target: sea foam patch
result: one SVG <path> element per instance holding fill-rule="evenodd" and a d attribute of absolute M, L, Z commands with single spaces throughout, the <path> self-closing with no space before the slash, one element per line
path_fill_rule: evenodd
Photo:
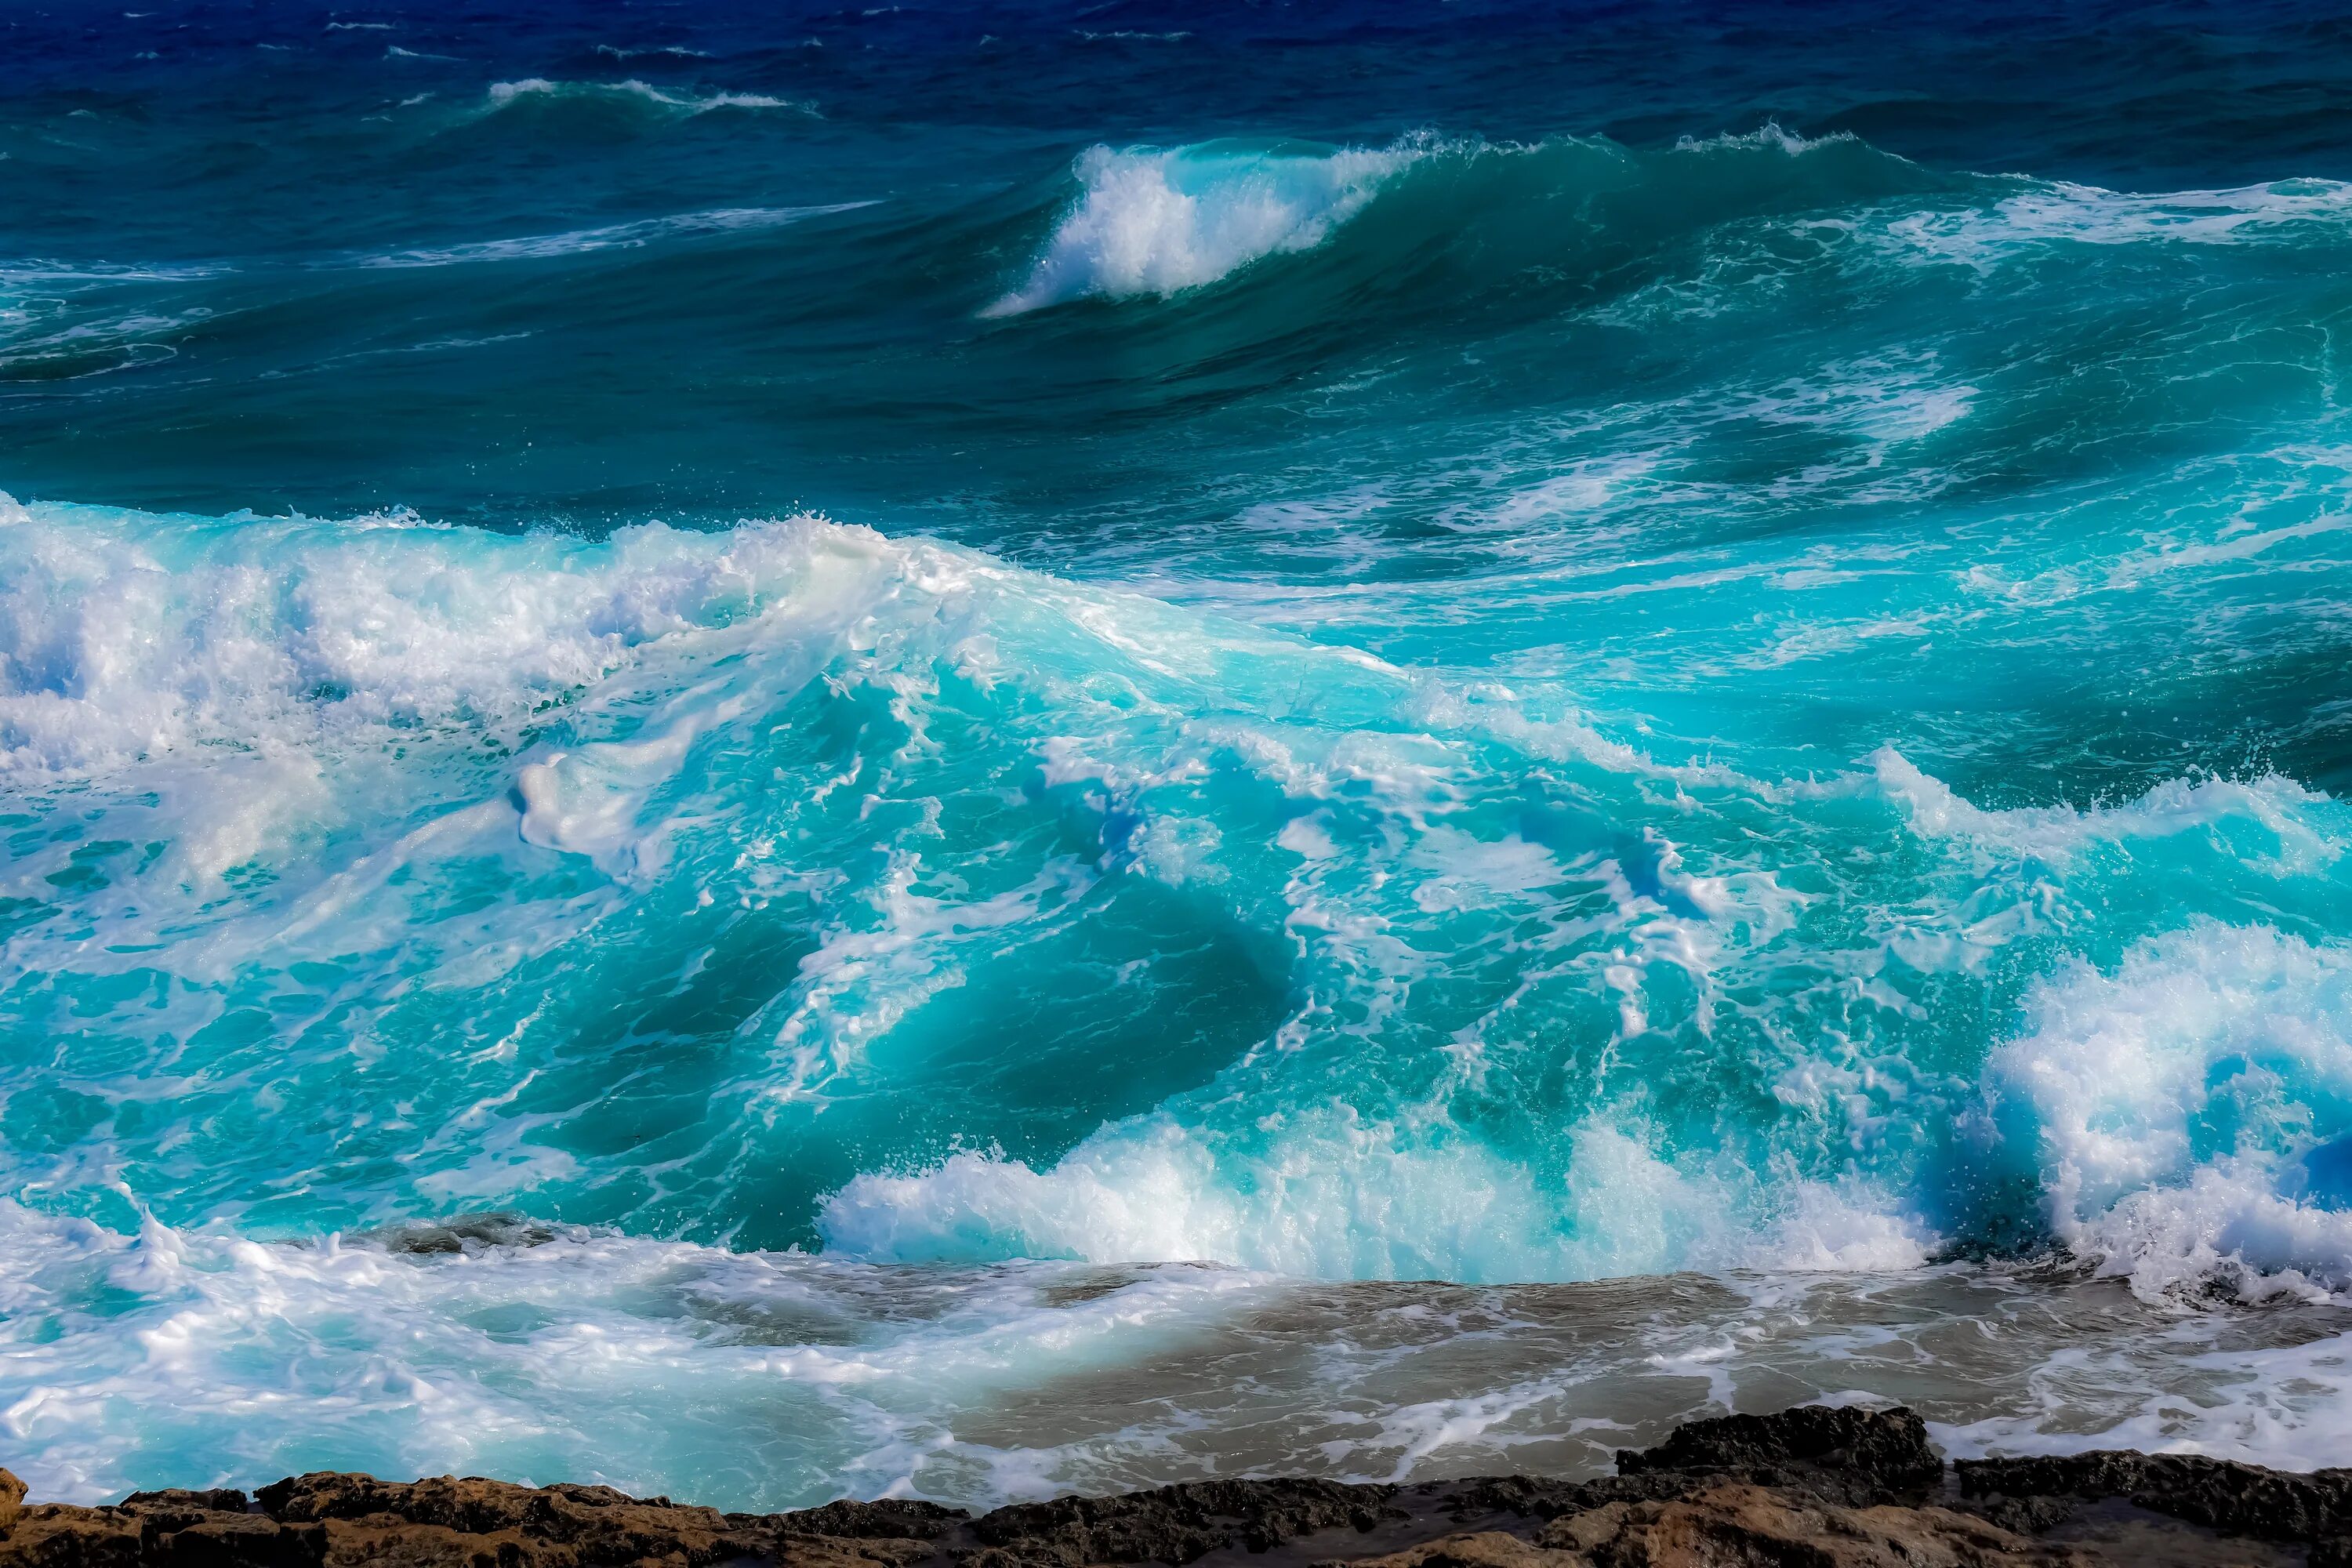
<path fill-rule="evenodd" d="M 2078 1252 L 2149 1292 L 2220 1277 L 2245 1290 L 2342 1289 L 2352 1284 L 2352 952 L 2337 943 L 2315 944 L 2266 927 L 2228 928 L 2206 921 L 2134 946 L 2110 973 L 2077 961 L 2036 985 L 2026 998 L 2027 1031 L 1995 1053 L 1990 1073 L 1996 1106 L 2028 1119 L 2053 1227 Z"/>

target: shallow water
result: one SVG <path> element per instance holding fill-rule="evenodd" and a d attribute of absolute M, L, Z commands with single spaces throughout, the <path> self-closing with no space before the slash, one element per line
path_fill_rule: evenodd
<path fill-rule="evenodd" d="M 740 1252 L 586 1234 L 423 1256 L 386 1252 L 381 1238 L 301 1247 L 150 1236 L 139 1244 L 57 1223 L 5 1238 L 16 1300 L 76 1302 L 10 1345 L 13 1377 L 54 1390 L 10 1412 L 43 1439 L 27 1457 L 51 1490 L 114 1496 L 157 1474 L 247 1478 L 331 1465 L 403 1475 L 452 1468 L 538 1481 L 573 1478 L 759 1510 L 843 1494 L 918 1493 L 967 1505 L 1269 1470 L 1379 1482 L 1498 1472 L 1608 1474 L 1618 1447 L 1647 1446 L 1696 1416 L 1817 1400 L 1909 1403 L 1954 1458 L 2116 1445 L 2183 1448 L 2296 1468 L 2330 1463 L 2352 1438 L 2343 1391 L 2352 1367 L 2352 1309 L 2328 1303 L 2154 1303 L 2076 1268 L 1958 1265 L 1900 1273 L 1719 1274 L 1507 1287 L 1293 1279 L 1202 1264 L 1110 1266 L 1034 1261 L 946 1269 Z"/>
<path fill-rule="evenodd" d="M 2350 432 L 2338 395 L 2352 234 L 2345 25 L 2284 7 L 2025 19 L 1497 6 L 707 10 L 242 12 L 16 18 L 0 81 L 0 1457 L 47 1496 L 258 1479 L 316 1465 L 578 1479 L 770 1508 L 892 1487 L 968 1501 L 1255 1468 L 1369 1476 L 1591 1467 L 1689 1414 L 1820 1395 L 1912 1401 L 1957 1453 L 2131 1441 L 2303 1465 L 2347 1463 L 2339 1297 L 2352 1286 Z M 489 1208 L 567 1228 L 543 1246 L 394 1256 L 366 1233 Z"/>

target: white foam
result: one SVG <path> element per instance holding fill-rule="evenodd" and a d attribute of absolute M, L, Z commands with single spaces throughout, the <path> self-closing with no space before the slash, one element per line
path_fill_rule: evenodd
<path fill-rule="evenodd" d="M 940 1486 L 940 1450 L 956 1447 L 949 1426 L 1054 1369 L 1118 1365 L 1263 1288 L 1245 1276 L 1161 1270 L 1103 1300 L 1040 1300 L 1054 1279 L 1023 1269 L 926 1283 L 792 1254 L 748 1254 L 573 1230 L 547 1244 L 417 1260 L 365 1245 L 271 1246 L 220 1230 L 179 1231 L 148 1219 L 132 1234 L 34 1213 L 0 1198 L 0 1433 L 37 1497 L 95 1503 L 160 1480 L 243 1485 L 332 1461 L 390 1475 L 487 1473 L 529 1481 L 592 1480 L 724 1504 L 774 1507 L 913 1489 L 918 1468 Z M 762 1425 L 773 1434 L 747 1466 L 741 1433 Z M 102 1320 L 86 1315 L 93 1290 L 111 1298 Z"/>
<path fill-rule="evenodd" d="M 547 535 L 511 540 L 433 528 L 404 513 L 343 521 L 193 519 L 0 502 L 0 773 L 89 775 L 197 745 L 304 746 L 379 725 L 514 724 L 552 697 L 606 677 L 649 642 L 731 622 L 790 595 L 804 572 L 886 559 L 877 536 L 803 518 L 709 535 L 649 525 L 623 530 L 603 546 Z"/>
<path fill-rule="evenodd" d="M 971 1262 L 1027 1257 L 1119 1262 L 1194 1258 L 1276 1274 L 1321 1279 L 1587 1279 L 1734 1266 L 1800 1270 L 1904 1269 L 1920 1265 L 1936 1237 L 1874 1194 L 1803 1182 L 1770 1196 L 1730 1184 L 1706 1167 L 1685 1171 L 1658 1157 L 1643 1138 L 1596 1116 L 1573 1130 L 1565 1179 L 1549 1187 L 1528 1166 L 1443 1128 L 1373 1121 L 1340 1105 L 1269 1114 L 1247 1138 L 1205 1131 L 1159 1113 L 1103 1130 L 1045 1171 L 998 1154 L 961 1152 L 919 1174 L 860 1175 L 826 1201 L 819 1222 L 830 1251 L 872 1260 Z"/>
<path fill-rule="evenodd" d="M 2060 1451 L 2126 1442 L 2306 1468 L 2352 1456 L 2352 1345 L 2280 1318 L 2140 1311 L 2094 1294 L 1948 1268 L 1896 1277 L 1775 1276 L 1568 1289 L 1308 1286 L 1235 1271 L 1169 1267 L 1112 1271 L 1046 1265 L 904 1270 L 561 1229 L 546 1243 L 405 1258 L 358 1240 L 293 1246 L 144 1221 L 119 1230 L 0 1203 L 0 1438 L 37 1499 L 98 1503 L 139 1487 L 254 1484 L 313 1468 L 594 1481 L 736 1509 L 801 1507 L 835 1496 L 925 1495 L 968 1506 L 1262 1470 L 1395 1481 L 1508 1469 L 1605 1474 L 1613 1447 L 1657 1441 L 1670 1423 L 1765 1401 L 1912 1399 L 1940 1416 L 1935 1436 L 1952 1453 Z M 1951 1334 L 2004 1353 L 1948 1353 Z"/>
<path fill-rule="evenodd" d="M 1387 150 L 1346 149 L 1319 153 L 1249 149 L 1214 142 L 1168 150 L 1091 148 L 1074 165 L 1082 190 L 1076 206 L 1065 215 L 1025 282 L 989 307 L 988 315 L 1012 315 L 1083 297 L 1168 296 L 1216 281 L 1266 256 L 1313 248 L 1372 200 L 1383 184 L 1424 152 L 1418 144 L 1401 143 Z"/>
<path fill-rule="evenodd" d="M 2275 837 L 2278 856 L 2316 869 L 2335 860 L 2342 850 L 2302 818 L 2300 812 L 2328 798 L 2275 773 L 2245 782 L 2216 777 L 2168 779 L 2130 803 L 2084 808 L 2066 804 L 1987 810 L 1970 804 L 1940 780 L 1925 773 L 1890 745 L 1870 757 L 1876 786 L 1905 809 L 1913 831 L 1929 838 L 1966 838 L 2003 853 L 2029 856 L 2062 866 L 2093 844 L 2170 837 L 2234 822 L 2254 822 Z"/>
<path fill-rule="evenodd" d="M 2334 180 L 2297 179 L 2226 189 L 2133 194 L 2063 182 L 2027 184 L 1987 207 L 1964 207 L 1906 215 L 1885 226 L 1885 240 L 1903 252 L 1984 269 L 2014 256 L 2062 244 L 2108 246 L 2160 244 L 2231 245 L 2290 239 L 2309 225 L 2336 227 L 2352 213 L 2352 184 Z"/>
<path fill-rule="evenodd" d="M 2204 921 L 2135 945 L 2110 973 L 2077 959 L 2033 987 L 2024 1002 L 2025 1029 L 1993 1054 L 1987 1074 L 1996 1119 L 2028 1116 L 2051 1224 L 2072 1248 L 2149 1294 L 2221 1276 L 2251 1291 L 2352 1286 L 2352 1210 L 2306 1191 L 2301 1155 L 2352 1131 L 2343 1109 L 2352 1103 L 2352 950 L 2312 943 L 2265 927 L 2232 928 Z"/>

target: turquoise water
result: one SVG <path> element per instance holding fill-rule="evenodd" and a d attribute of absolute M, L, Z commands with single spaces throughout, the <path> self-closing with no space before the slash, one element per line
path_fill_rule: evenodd
<path fill-rule="evenodd" d="M 0 1457 L 49 1495 L 261 1479 L 316 1464 L 584 1479 L 763 1507 L 894 1487 L 965 1500 L 1253 1466 L 1364 1475 L 1604 1462 L 1609 1436 L 1706 1406 L 1821 1393 L 1918 1399 L 1958 1446 L 2166 1440 L 2294 1464 L 2347 1462 L 2335 1298 L 2352 1286 L 2352 543 L 2342 28 L 2279 9 L 2222 31 L 2186 13 L 1957 32 L 1912 17 L 1859 44 L 1698 14 L 1222 12 L 1111 28 L 1092 13 L 235 16 L 199 9 L 27 30 L 0 114 Z M 1327 1299 L 1336 1323 L 1444 1321 L 1426 1386 L 1382 1384 L 1402 1350 L 1219 1384 Z M 1852 1350 L 1885 1291 L 1909 1291 L 1904 1355 L 2023 1300 L 2015 1350 L 1915 1388 Z M 1524 1308 L 1569 1336 L 1488 1362 L 1464 1294 L 1387 1282 L 1624 1282 Z M 1248 1391 L 1344 1403 L 1370 1436 L 1267 1435 Z M 404 1227 L 487 1210 L 521 1216 L 444 1254 L 388 1250 Z M 2071 1382 L 2122 1324 L 2151 1336 L 2094 1394 Z M 1521 1447 L 1572 1420 L 1615 1422 L 1583 1449 Z M 1078 1367 L 1155 1415 L 1068 1397 Z M 1803 1344 L 1767 1378 L 1759 1312 Z"/>

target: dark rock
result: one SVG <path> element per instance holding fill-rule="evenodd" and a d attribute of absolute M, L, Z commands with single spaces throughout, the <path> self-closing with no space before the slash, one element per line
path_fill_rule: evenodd
<path fill-rule="evenodd" d="M 2060 1526 L 2074 1516 L 2078 1508 L 2077 1500 L 2067 1497 L 2032 1496 L 2012 1498 L 2006 1496 L 1972 1501 L 1970 1510 L 2005 1529 L 2021 1534 L 2042 1534 Z"/>
<path fill-rule="evenodd" d="M 2326 1469 L 2300 1475 L 2226 1460 L 2183 1455 L 2145 1455 L 2131 1451 L 2093 1451 L 2074 1455 L 1962 1461 L 1956 1467 L 1963 1497 L 1992 1500 L 2028 1498 L 2124 1499 L 2137 1506 L 2235 1534 L 2276 1541 L 2323 1542 L 2352 1534 L 2352 1469 Z"/>
<path fill-rule="evenodd" d="M 1066 1498 L 1040 1503 L 1013 1505 L 982 1516 L 970 1527 L 984 1549 L 968 1555 L 973 1568 L 1009 1568 L 1014 1564 L 1077 1568 L 1097 1563 L 1156 1562 L 1181 1565 L 1231 1544 L 1259 1552 L 1294 1538 L 1342 1525 L 1367 1531 L 1394 1513 L 1388 1505 L 1398 1489 L 1306 1479 L 1195 1481 L 1114 1498 Z"/>
<path fill-rule="evenodd" d="M 1444 1506 L 1460 1521 L 1501 1511 L 1541 1521 L 1618 1503 L 1661 1501 L 1682 1496 L 1711 1476 L 1696 1477 L 1681 1471 L 1661 1471 L 1580 1481 L 1526 1477 L 1474 1478 L 1447 1485 Z"/>
<path fill-rule="evenodd" d="M 497 1247 L 527 1247 L 541 1246 L 567 1236 L 579 1234 L 579 1229 L 536 1221 L 504 1210 L 459 1215 L 445 1220 L 415 1222 L 357 1234 L 353 1239 L 375 1241 L 393 1253 L 421 1256 L 458 1254 Z"/>
<path fill-rule="evenodd" d="M 173 1568 L 317 1568 L 327 1553 L 327 1531 L 317 1526 L 284 1525 L 263 1515 L 215 1510 L 166 1531 L 154 1529 L 152 1516 L 142 1544 L 146 1561 L 171 1564 Z"/>
<path fill-rule="evenodd" d="M 1438 1504 L 1460 1521 L 1481 1515 L 1507 1512 L 1520 1517 L 1549 1521 L 1561 1512 L 1593 1506 L 1588 1484 L 1539 1477 L 1512 1476 L 1471 1478 L 1444 1485 Z"/>
<path fill-rule="evenodd" d="M 1654 1448 L 1617 1453 L 1621 1477 L 1667 1475 L 1737 1478 L 1769 1486 L 1795 1486 L 1851 1508 L 1925 1498 L 1943 1484 L 1943 1462 L 1927 1442 L 1924 1421 L 1907 1407 L 1879 1411 L 1808 1405 L 1765 1416 L 1740 1415 L 1686 1423 Z"/>
<path fill-rule="evenodd" d="M 252 1511 L 250 1500 L 243 1490 L 226 1489 L 170 1489 L 163 1490 L 133 1492 L 122 1501 L 121 1507 L 151 1510 L 166 1509 L 184 1511 L 243 1513 Z"/>
<path fill-rule="evenodd" d="M 24 1506 L 0 1541 L 0 1568 L 140 1568 L 145 1560 L 142 1524 L 136 1514 L 114 1508 L 86 1509 L 56 1503 Z"/>
<path fill-rule="evenodd" d="M 26 1489 L 25 1485 L 13 1472 L 0 1468 L 0 1536 L 5 1536 L 18 1516 Z"/>
<path fill-rule="evenodd" d="M 845 1499 L 811 1509 L 773 1516 L 728 1515 L 729 1521 L 755 1526 L 764 1523 L 784 1532 L 861 1540 L 882 1539 L 936 1540 L 949 1529 L 970 1519 L 967 1510 L 912 1500 L 880 1500 L 869 1502 Z"/>

